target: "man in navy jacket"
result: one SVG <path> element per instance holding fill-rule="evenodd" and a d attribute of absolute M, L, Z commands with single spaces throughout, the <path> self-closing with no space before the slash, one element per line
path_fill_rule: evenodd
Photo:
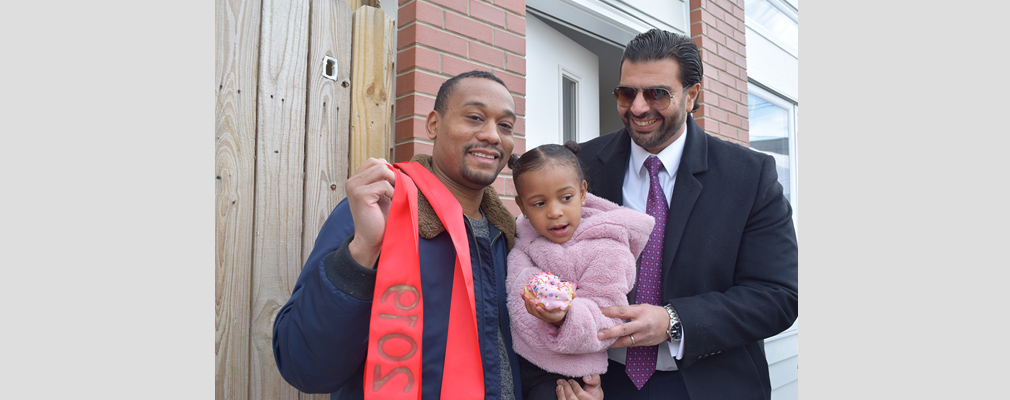
<path fill-rule="evenodd" d="M 319 232 L 315 245 L 289 299 L 276 318 L 273 334 L 275 360 L 282 377 L 299 390 L 312 393 L 331 393 L 332 399 L 362 399 L 363 378 L 377 262 L 386 225 L 389 202 L 393 195 L 394 175 L 384 160 L 369 159 L 346 181 L 347 198 L 338 204 Z M 520 398 L 518 361 L 511 349 L 511 335 L 505 300 L 506 257 L 514 239 L 515 220 L 490 186 L 513 151 L 512 129 L 516 119 L 514 100 L 502 81 L 488 72 L 474 71 L 453 77 L 442 85 L 426 122 L 428 137 L 435 142 L 432 156 L 420 155 L 413 158 L 432 172 L 460 203 L 464 214 L 471 259 L 479 345 L 483 368 L 485 399 Z M 450 299 L 456 253 L 450 237 L 425 197 L 419 193 L 419 254 L 424 316 L 422 339 L 422 398 L 438 399 L 444 390 L 451 396 L 453 372 L 443 370 Z"/>
<path fill-rule="evenodd" d="M 662 246 L 658 304 L 634 304 L 643 274 L 629 298 L 632 305 L 604 310 L 606 315 L 631 321 L 600 332 L 601 338 L 618 338 L 610 352 L 611 363 L 601 383 L 608 399 L 769 399 L 770 393 L 769 373 L 762 340 L 788 328 L 798 316 L 797 244 L 789 205 L 777 180 L 773 157 L 707 135 L 688 113 L 697 109 L 701 91 L 702 63 L 698 49 L 689 37 L 655 29 L 637 36 L 629 43 L 621 60 L 620 83 L 615 93 L 624 128 L 584 143 L 578 155 L 586 171 L 590 191 L 601 197 L 644 212 L 650 191 L 657 191 L 668 206 L 664 236 L 659 237 Z M 624 368 L 628 346 L 658 346 L 655 369 L 639 389 Z M 652 179 L 646 165 L 651 157 L 662 161 L 655 178 L 660 188 L 652 189 Z"/>

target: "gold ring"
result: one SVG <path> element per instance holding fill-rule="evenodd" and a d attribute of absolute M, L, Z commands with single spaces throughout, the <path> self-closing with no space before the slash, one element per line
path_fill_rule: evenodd
<path fill-rule="evenodd" d="M 630 335 L 629 336 L 632 342 L 632 345 L 635 345 L 635 340 L 633 336 L 633 335 L 628 334 Z"/>

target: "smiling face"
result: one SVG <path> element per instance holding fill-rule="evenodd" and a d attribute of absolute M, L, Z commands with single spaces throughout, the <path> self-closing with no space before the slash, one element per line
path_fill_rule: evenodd
<path fill-rule="evenodd" d="M 654 154 L 659 153 L 683 134 L 688 110 L 693 108 L 700 89 L 695 85 L 686 90 L 680 91 L 683 87 L 678 77 L 680 74 L 678 61 L 667 58 L 659 60 L 636 62 L 625 60 L 621 68 L 620 85 L 638 88 L 663 88 L 676 95 L 671 98 L 670 105 L 661 111 L 652 107 L 640 91 L 633 102 L 625 107 L 618 105 L 619 114 L 634 142 Z"/>
<path fill-rule="evenodd" d="M 483 78 L 469 77 L 460 80 L 448 99 L 444 114 L 433 111 L 429 114 L 426 124 L 429 139 L 434 140 L 433 157 L 433 172 L 451 191 L 454 187 L 472 190 L 482 190 L 493 182 L 511 154 L 514 146 L 512 132 L 516 119 L 514 100 L 506 88 L 493 80 Z"/>
<path fill-rule="evenodd" d="M 581 221 L 582 204 L 586 197 L 587 184 L 585 180 L 580 180 L 577 173 L 572 166 L 549 161 L 540 168 L 524 174 L 518 185 L 517 203 L 523 213 L 538 233 L 555 243 L 563 243 L 570 239 Z"/>

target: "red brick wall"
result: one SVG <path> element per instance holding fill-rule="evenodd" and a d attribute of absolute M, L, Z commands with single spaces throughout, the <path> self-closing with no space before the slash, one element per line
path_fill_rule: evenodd
<path fill-rule="evenodd" d="M 700 108 L 694 114 L 695 120 L 706 132 L 728 140 L 747 145 L 749 144 L 748 126 L 746 57 L 744 15 L 744 0 L 690 0 L 690 35 L 701 50 L 704 72 Z"/>
<path fill-rule="evenodd" d="M 404 161 L 418 153 L 431 154 L 431 141 L 427 139 L 424 125 L 427 114 L 432 110 L 439 86 L 451 76 L 474 69 L 490 71 L 503 80 L 514 97 L 519 117 L 515 127 L 515 154 L 525 151 L 525 125 L 526 23 L 525 0 L 400 0 L 397 18 L 398 30 L 397 42 L 394 162 Z M 510 171 L 506 168 L 494 185 L 508 208 L 517 215 L 519 211 L 514 202 L 514 191 Z"/>

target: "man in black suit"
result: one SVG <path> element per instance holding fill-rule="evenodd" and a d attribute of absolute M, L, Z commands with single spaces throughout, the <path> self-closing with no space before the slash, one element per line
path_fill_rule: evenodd
<path fill-rule="evenodd" d="M 593 194 L 644 212 L 665 214 L 665 225 L 658 222 L 649 243 L 655 246 L 654 266 L 643 253 L 635 289 L 629 296 L 630 306 L 608 308 L 605 314 L 626 319 L 626 323 L 601 331 L 600 338 L 619 338 L 609 351 L 610 365 L 601 382 L 606 399 L 769 399 L 771 389 L 762 340 L 789 328 L 798 315 L 797 244 L 788 201 L 784 198 L 772 157 L 707 135 L 688 113 L 696 110 L 701 89 L 702 62 L 696 45 L 686 36 L 653 29 L 636 37 L 628 45 L 621 60 L 620 83 L 615 93 L 624 128 L 583 143 L 579 155 Z"/>

